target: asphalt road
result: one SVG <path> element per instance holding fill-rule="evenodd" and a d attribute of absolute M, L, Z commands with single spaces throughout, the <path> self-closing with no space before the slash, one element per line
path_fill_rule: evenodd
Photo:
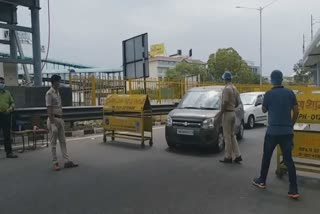
<path fill-rule="evenodd" d="M 80 164 L 80 168 L 55 172 L 51 171 L 50 166 L 49 149 L 43 149 L 22 154 L 18 160 L 8 160 L 4 158 L 4 152 L 0 153 L 0 214 L 7 214 L 141 214 L 232 214 L 262 214 L 266 213 L 281 214 L 292 214 L 299 213 L 310 214 L 319 213 L 320 179 L 299 176 L 300 191 L 302 196 L 298 202 L 287 198 L 288 179 L 279 180 L 274 174 L 275 166 L 275 160 L 271 168 L 267 190 L 259 190 L 251 185 L 251 179 L 258 174 L 261 160 L 263 139 L 265 128 L 261 127 L 245 132 L 245 138 L 240 145 L 243 155 L 244 161 L 242 165 L 224 165 L 218 162 L 224 154 L 215 154 L 193 148 L 185 148 L 173 151 L 168 150 L 164 138 L 164 131 L 161 127 L 155 129 L 154 147 L 142 150 L 138 144 L 128 143 L 121 143 L 103 144 L 101 137 L 78 139 L 71 139 L 68 144 L 71 156 Z"/>

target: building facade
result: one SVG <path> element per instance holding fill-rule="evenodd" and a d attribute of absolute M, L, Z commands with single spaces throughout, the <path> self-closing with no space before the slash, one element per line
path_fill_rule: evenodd
<path fill-rule="evenodd" d="M 251 69 L 253 73 L 258 74 L 260 74 L 260 66 L 256 66 L 254 62 L 252 61 L 247 60 L 246 62 Z"/>
<path fill-rule="evenodd" d="M 174 68 L 180 63 L 184 62 L 186 63 L 195 64 L 199 65 L 206 66 L 206 63 L 200 60 L 194 59 L 188 58 L 190 57 L 180 56 L 171 57 L 163 56 L 156 56 L 149 59 L 149 72 L 150 74 L 149 79 L 160 81 L 164 80 L 166 76 L 168 70 Z"/>

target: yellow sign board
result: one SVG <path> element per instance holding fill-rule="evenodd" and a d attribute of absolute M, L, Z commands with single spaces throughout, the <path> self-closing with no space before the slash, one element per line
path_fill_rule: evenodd
<path fill-rule="evenodd" d="M 302 95 L 297 95 L 297 97 L 299 108 L 300 113 L 298 119 L 298 123 L 320 123 L 320 95 L 315 94 L 311 95 L 307 95 L 301 94 Z"/>
<path fill-rule="evenodd" d="M 108 97 L 107 98 L 104 106 L 104 110 L 110 111 L 121 112 L 140 112 L 144 110 L 144 108 L 149 108 L 145 110 L 147 110 L 151 109 L 150 103 L 147 95 L 119 95 L 115 94 Z"/>
<path fill-rule="evenodd" d="M 295 132 L 294 138 L 294 142 L 293 157 L 303 158 L 307 159 L 320 160 L 320 133 L 312 132 Z"/>
<path fill-rule="evenodd" d="M 158 55 L 164 55 L 165 51 L 165 47 L 163 43 L 159 44 L 156 44 L 151 46 L 150 54 L 152 57 Z"/>
<path fill-rule="evenodd" d="M 135 132 L 140 133 L 141 131 L 142 126 L 141 122 L 141 118 L 128 117 L 110 116 L 105 116 L 104 119 L 104 123 L 105 129 L 109 130 L 124 131 Z"/>

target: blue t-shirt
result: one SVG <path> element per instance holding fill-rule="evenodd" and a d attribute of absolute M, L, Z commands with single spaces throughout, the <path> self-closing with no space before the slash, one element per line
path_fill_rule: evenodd
<path fill-rule="evenodd" d="M 272 135 L 284 135 L 293 134 L 293 129 L 292 118 L 291 113 L 294 106 L 297 105 L 297 100 L 295 95 L 293 91 L 289 89 L 282 87 L 275 87 L 266 93 L 264 97 L 263 105 L 268 111 L 268 123 L 267 134 Z"/>

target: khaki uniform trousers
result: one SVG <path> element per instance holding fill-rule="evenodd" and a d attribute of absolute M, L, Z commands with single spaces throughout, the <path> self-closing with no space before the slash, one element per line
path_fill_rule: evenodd
<path fill-rule="evenodd" d="M 236 117 L 235 112 L 224 112 L 222 120 L 223 133 L 225 142 L 225 158 L 229 158 L 228 159 L 232 158 L 233 154 L 236 157 L 242 156 L 241 155 L 238 143 L 236 138 L 235 131 L 235 127 Z"/>
<path fill-rule="evenodd" d="M 65 126 L 63 119 L 59 118 L 55 118 L 55 123 L 51 123 L 49 118 L 48 117 L 47 124 L 47 125 L 49 132 L 50 141 L 51 145 L 52 159 L 53 163 L 58 163 L 58 159 L 56 149 L 57 144 L 57 140 L 59 140 L 60 146 L 60 147 L 64 161 L 66 162 L 70 161 L 69 158 L 67 151 L 65 134 L 65 130 L 64 126 Z"/>

